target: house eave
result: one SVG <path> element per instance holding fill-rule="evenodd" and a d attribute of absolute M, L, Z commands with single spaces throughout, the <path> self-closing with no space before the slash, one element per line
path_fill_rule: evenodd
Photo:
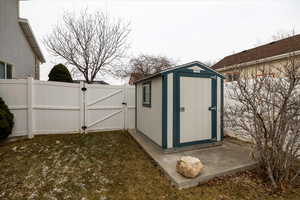
<path fill-rule="evenodd" d="M 185 64 L 180 65 L 170 68 L 167 69 L 152 75 L 146 77 L 138 80 L 135 82 L 133 83 L 136 84 L 146 80 L 159 76 L 161 76 L 163 74 L 169 73 L 181 68 L 190 67 L 194 65 L 197 65 L 205 68 L 209 70 L 213 71 L 218 74 L 221 78 L 225 78 L 224 76 L 215 70 L 212 69 L 203 63 L 199 61 L 192 61 L 194 62 L 190 62 Z"/>
<path fill-rule="evenodd" d="M 41 63 L 45 63 L 45 59 L 40 48 L 36 39 L 34 35 L 30 25 L 27 19 L 21 18 L 19 18 L 18 21 L 19 24 L 25 36 L 25 37 L 29 44 L 32 49 L 32 50 L 37 57 L 38 59 Z"/>
<path fill-rule="evenodd" d="M 253 65 L 260 64 L 268 62 L 270 62 L 282 59 L 287 58 L 291 56 L 296 56 L 300 55 L 300 50 L 298 51 L 296 51 L 283 54 L 274 56 L 261 59 L 247 62 L 242 63 L 234 65 L 226 66 L 221 68 L 215 69 L 216 71 L 221 72 L 222 72 L 238 68 L 242 68 Z"/>

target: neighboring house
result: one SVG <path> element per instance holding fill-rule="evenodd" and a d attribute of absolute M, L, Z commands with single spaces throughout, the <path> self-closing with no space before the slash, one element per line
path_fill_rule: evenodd
<path fill-rule="evenodd" d="M 213 69 L 225 75 L 227 81 L 234 81 L 238 79 L 242 73 L 248 73 L 253 74 L 257 76 L 276 76 L 276 73 L 278 73 L 277 69 L 281 67 L 292 54 L 296 60 L 300 61 L 300 34 L 294 36 L 283 39 L 250 49 L 228 56 L 224 58 L 211 67 Z M 262 67 L 267 68 L 265 75 L 260 70 Z"/>
<path fill-rule="evenodd" d="M 19 0 L 0 0 L 0 79 L 19 79 L 23 78 L 32 77 L 39 80 L 40 64 L 46 62 L 43 55 L 35 38 L 31 28 L 27 19 L 23 19 L 19 17 Z"/>

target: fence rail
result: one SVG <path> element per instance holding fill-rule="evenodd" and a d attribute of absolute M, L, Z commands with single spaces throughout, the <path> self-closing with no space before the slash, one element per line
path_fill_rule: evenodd
<path fill-rule="evenodd" d="M 27 136 L 31 138 L 35 135 L 44 134 L 49 134 L 83 132 L 88 132 L 134 128 L 135 112 L 135 90 L 133 86 L 124 85 L 122 86 L 116 86 L 93 84 L 86 84 L 82 82 L 80 84 L 55 82 L 39 81 L 29 78 L 26 80 L 0 80 L 0 95 L 8 105 L 15 117 L 15 126 L 11 136 Z M 85 92 L 81 88 L 86 88 Z"/>

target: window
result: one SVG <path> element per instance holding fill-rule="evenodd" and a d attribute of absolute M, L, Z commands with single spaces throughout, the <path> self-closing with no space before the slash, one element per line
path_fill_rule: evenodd
<path fill-rule="evenodd" d="M 233 81 L 232 80 L 232 74 L 226 74 L 226 80 L 229 82 Z"/>
<path fill-rule="evenodd" d="M 151 107 L 151 82 L 146 82 L 148 83 L 144 83 L 142 89 L 143 87 L 143 106 L 147 107 Z"/>
<path fill-rule="evenodd" d="M 233 73 L 233 81 L 238 81 L 240 77 L 240 74 L 239 73 L 235 73 L 234 75 Z"/>
<path fill-rule="evenodd" d="M 5 63 L 0 61 L 0 79 L 12 79 L 12 65 Z"/>
<path fill-rule="evenodd" d="M 227 73 L 226 76 L 226 80 L 229 82 L 235 81 L 239 80 L 240 76 L 240 73 L 234 72 L 236 73 Z"/>
<path fill-rule="evenodd" d="M 5 79 L 5 64 L 1 62 L 0 63 L 0 79 Z"/>

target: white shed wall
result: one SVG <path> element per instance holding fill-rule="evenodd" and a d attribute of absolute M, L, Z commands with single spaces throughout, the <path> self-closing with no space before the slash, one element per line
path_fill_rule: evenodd
<path fill-rule="evenodd" d="M 167 112 L 168 110 L 167 117 L 167 131 L 168 129 L 167 144 L 168 148 L 173 148 L 173 73 L 169 73 L 168 76 L 168 93 L 167 97 L 168 101 L 168 105 Z"/>
<path fill-rule="evenodd" d="M 142 97 L 143 90 L 142 92 L 142 87 L 143 83 L 141 83 L 137 84 L 137 129 L 152 140 L 157 144 L 161 146 L 162 144 L 162 79 L 163 78 L 159 77 L 158 78 L 154 78 L 150 80 L 151 82 L 151 107 L 144 107 L 142 101 L 143 95 Z"/>

